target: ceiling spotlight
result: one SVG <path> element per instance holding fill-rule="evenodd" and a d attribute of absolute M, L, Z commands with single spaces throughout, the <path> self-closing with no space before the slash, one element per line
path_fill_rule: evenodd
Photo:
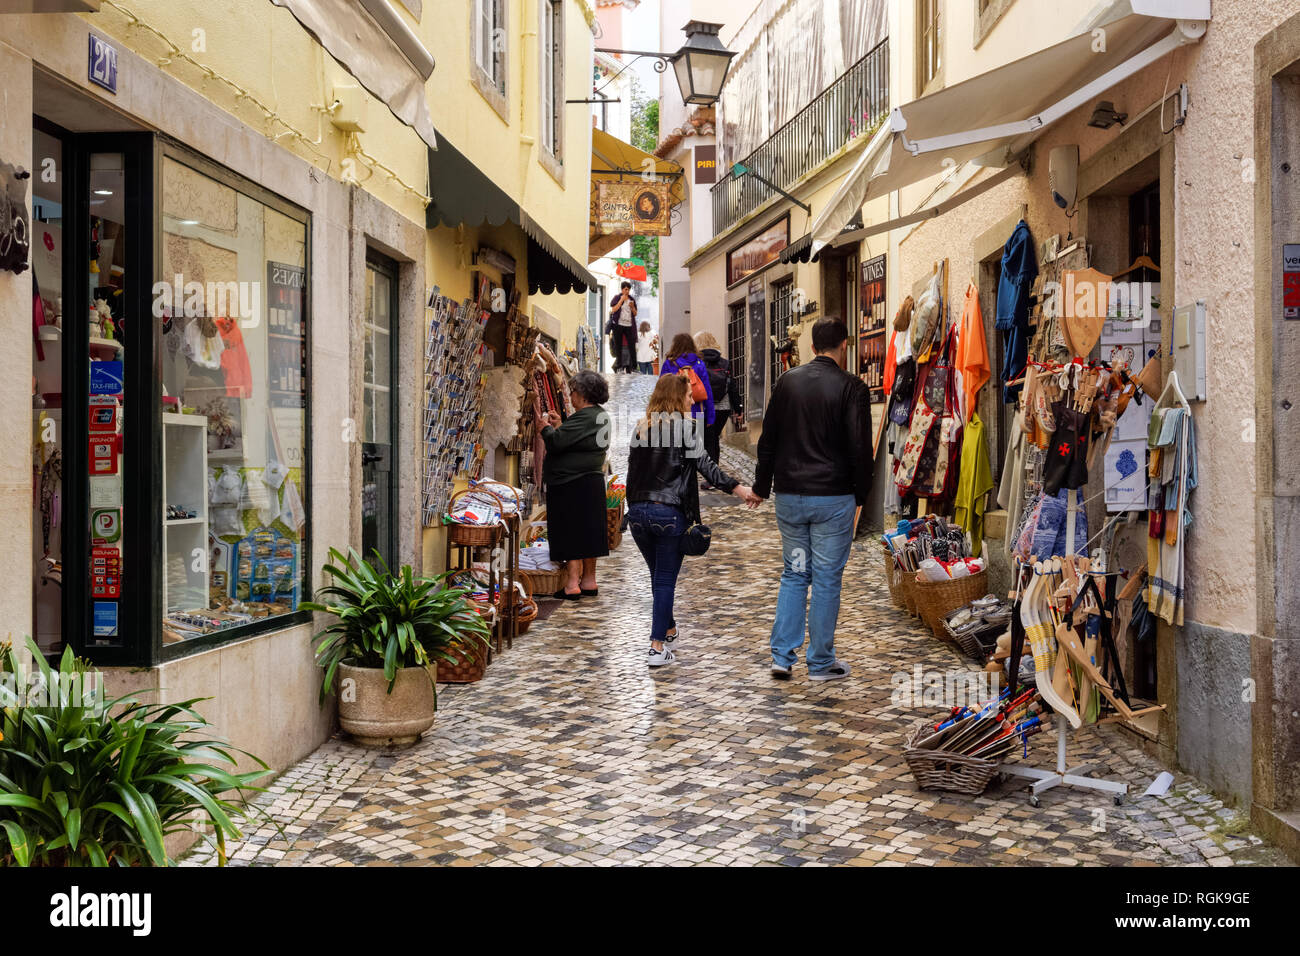
<path fill-rule="evenodd" d="M 1115 111 L 1112 101 L 1101 101 L 1094 110 L 1090 119 L 1087 124 L 1088 126 L 1101 129 L 1107 129 L 1117 123 L 1122 126 L 1128 117 L 1128 113 L 1122 113 Z"/>
<path fill-rule="evenodd" d="M 113 190 L 105 189 L 97 189 L 93 191 L 95 195 L 104 196 L 108 196 L 113 195 Z"/>

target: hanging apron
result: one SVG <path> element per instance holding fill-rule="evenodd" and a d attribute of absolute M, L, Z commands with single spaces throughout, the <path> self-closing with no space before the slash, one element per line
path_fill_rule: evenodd
<path fill-rule="evenodd" d="M 909 431 L 900 456 L 895 461 L 895 480 L 901 494 L 911 494 L 924 498 L 942 497 L 947 490 L 951 475 L 955 473 L 953 452 L 960 442 L 960 416 L 954 382 L 954 368 L 952 364 L 952 332 L 950 328 L 934 361 L 926 366 L 916 400 Z"/>

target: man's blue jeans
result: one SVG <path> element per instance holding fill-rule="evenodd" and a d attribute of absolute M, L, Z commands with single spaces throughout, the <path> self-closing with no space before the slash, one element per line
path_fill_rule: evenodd
<path fill-rule="evenodd" d="M 687 522 L 682 510 L 661 503 L 644 501 L 630 504 L 627 515 L 628 528 L 647 565 L 651 579 L 653 604 L 651 641 L 663 641 L 668 631 L 676 627 L 673 611 L 676 582 L 684 559 L 680 547 L 681 539 L 687 528 Z"/>
<path fill-rule="evenodd" d="M 808 496 L 779 493 L 775 497 L 775 514 L 782 537 L 783 567 L 771 640 L 774 664 L 789 668 L 797 662 L 797 650 L 803 645 L 806 621 L 809 641 L 806 659 L 810 674 L 825 671 L 835 663 L 834 634 L 839 611 L 842 574 L 850 553 L 856 502 L 854 495 L 830 496 Z M 812 588 L 811 611 L 807 611 L 808 589 Z"/>

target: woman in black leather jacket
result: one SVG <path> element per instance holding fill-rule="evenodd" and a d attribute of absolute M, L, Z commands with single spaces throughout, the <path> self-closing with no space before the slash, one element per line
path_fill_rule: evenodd
<path fill-rule="evenodd" d="M 651 644 L 648 657 L 649 667 L 663 666 L 677 659 L 671 646 L 678 636 L 673 611 L 676 581 L 682 565 L 681 539 L 689 526 L 701 522 L 696 472 L 717 488 L 736 495 L 754 509 L 762 502 L 751 489 L 726 475 L 704 451 L 702 431 L 691 415 L 690 380 L 680 375 L 661 376 L 648 403 L 646 418 L 639 422 L 631 441 L 627 480 L 628 528 L 650 571 L 653 600 Z"/>

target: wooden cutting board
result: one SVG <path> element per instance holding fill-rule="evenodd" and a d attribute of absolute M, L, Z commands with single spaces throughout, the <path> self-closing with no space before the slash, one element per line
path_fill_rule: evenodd
<path fill-rule="evenodd" d="M 1074 355 L 1087 358 L 1098 343 L 1107 315 L 1110 277 L 1094 268 L 1065 272 L 1062 276 L 1062 291 L 1061 326 L 1063 334 Z"/>

